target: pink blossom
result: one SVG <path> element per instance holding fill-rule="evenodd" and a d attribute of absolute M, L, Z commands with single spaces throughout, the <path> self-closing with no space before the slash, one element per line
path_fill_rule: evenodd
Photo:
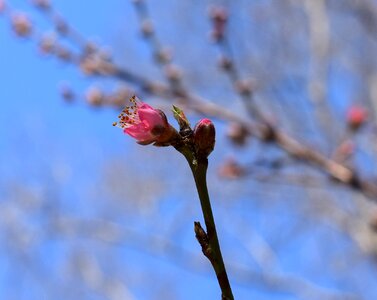
<path fill-rule="evenodd" d="M 115 126 L 122 128 L 125 133 L 136 139 L 138 143 L 145 145 L 155 142 L 166 142 L 167 139 L 171 137 L 171 129 L 173 129 L 167 121 L 165 114 L 160 110 L 156 109 L 145 103 L 144 103 L 134 96 L 130 98 L 130 105 L 124 108 L 119 116 L 120 121 L 113 124 Z"/>

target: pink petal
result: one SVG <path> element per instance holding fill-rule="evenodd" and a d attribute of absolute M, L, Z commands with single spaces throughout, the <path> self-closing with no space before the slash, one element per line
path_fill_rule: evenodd
<path fill-rule="evenodd" d="M 149 128 L 152 128 L 156 126 L 165 126 L 165 120 L 159 111 L 156 110 L 152 108 L 146 108 L 140 107 L 138 110 L 138 115 L 141 121 L 145 122 L 148 124 Z M 146 105 L 145 103 L 143 106 Z"/>
<path fill-rule="evenodd" d="M 137 108 L 142 109 L 147 109 L 156 110 L 154 108 L 146 103 L 143 103 L 137 106 L 139 107 Z"/>
<path fill-rule="evenodd" d="M 150 140 L 155 138 L 155 137 L 145 126 L 145 124 L 141 123 L 140 124 L 134 125 L 130 127 L 124 129 L 124 132 L 134 138 L 139 141 L 145 141 Z"/>

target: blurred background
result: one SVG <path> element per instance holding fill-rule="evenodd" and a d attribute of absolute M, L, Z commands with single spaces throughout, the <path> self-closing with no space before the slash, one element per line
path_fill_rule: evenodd
<path fill-rule="evenodd" d="M 129 97 L 135 94 L 144 101 L 165 111 L 172 124 L 177 127 L 170 111 L 172 103 L 183 108 L 193 125 L 202 117 L 210 117 L 217 128 L 217 145 L 211 156 L 208 174 L 210 193 L 225 263 L 236 299 L 377 299 L 377 174 L 376 170 L 377 154 L 377 4 L 374 0 L 194 1 L 152 0 L 124 1 L 0 0 L 0 299 L 220 299 L 220 291 L 213 271 L 195 239 L 193 221 L 202 221 L 202 213 L 190 171 L 183 157 L 171 147 L 141 146 L 112 125 Z"/>

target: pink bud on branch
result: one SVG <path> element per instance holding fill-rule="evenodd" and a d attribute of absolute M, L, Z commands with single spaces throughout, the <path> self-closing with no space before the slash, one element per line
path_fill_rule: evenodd
<path fill-rule="evenodd" d="M 215 145 L 215 128 L 211 120 L 205 118 L 205 119 L 200 120 L 196 125 L 194 129 L 193 137 L 194 141 L 194 145 L 198 154 L 198 156 L 204 156 L 206 159 L 213 150 Z"/>
<path fill-rule="evenodd" d="M 351 129 L 356 130 L 360 128 L 367 120 L 368 116 L 367 110 L 364 107 L 355 105 L 349 108 L 347 112 L 347 121 L 348 125 Z"/>

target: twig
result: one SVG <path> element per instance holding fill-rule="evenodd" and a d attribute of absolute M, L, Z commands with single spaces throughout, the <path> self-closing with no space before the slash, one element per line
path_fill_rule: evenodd
<path fill-rule="evenodd" d="M 214 219 L 208 192 L 206 180 L 206 175 L 208 164 L 208 159 L 198 160 L 197 166 L 188 160 L 193 173 L 199 196 L 207 232 L 204 231 L 199 222 L 194 222 L 194 229 L 198 240 L 202 248 L 203 253 L 210 261 L 215 271 L 219 285 L 222 291 L 222 300 L 230 300 L 234 299 L 222 255 L 219 243 Z"/>

